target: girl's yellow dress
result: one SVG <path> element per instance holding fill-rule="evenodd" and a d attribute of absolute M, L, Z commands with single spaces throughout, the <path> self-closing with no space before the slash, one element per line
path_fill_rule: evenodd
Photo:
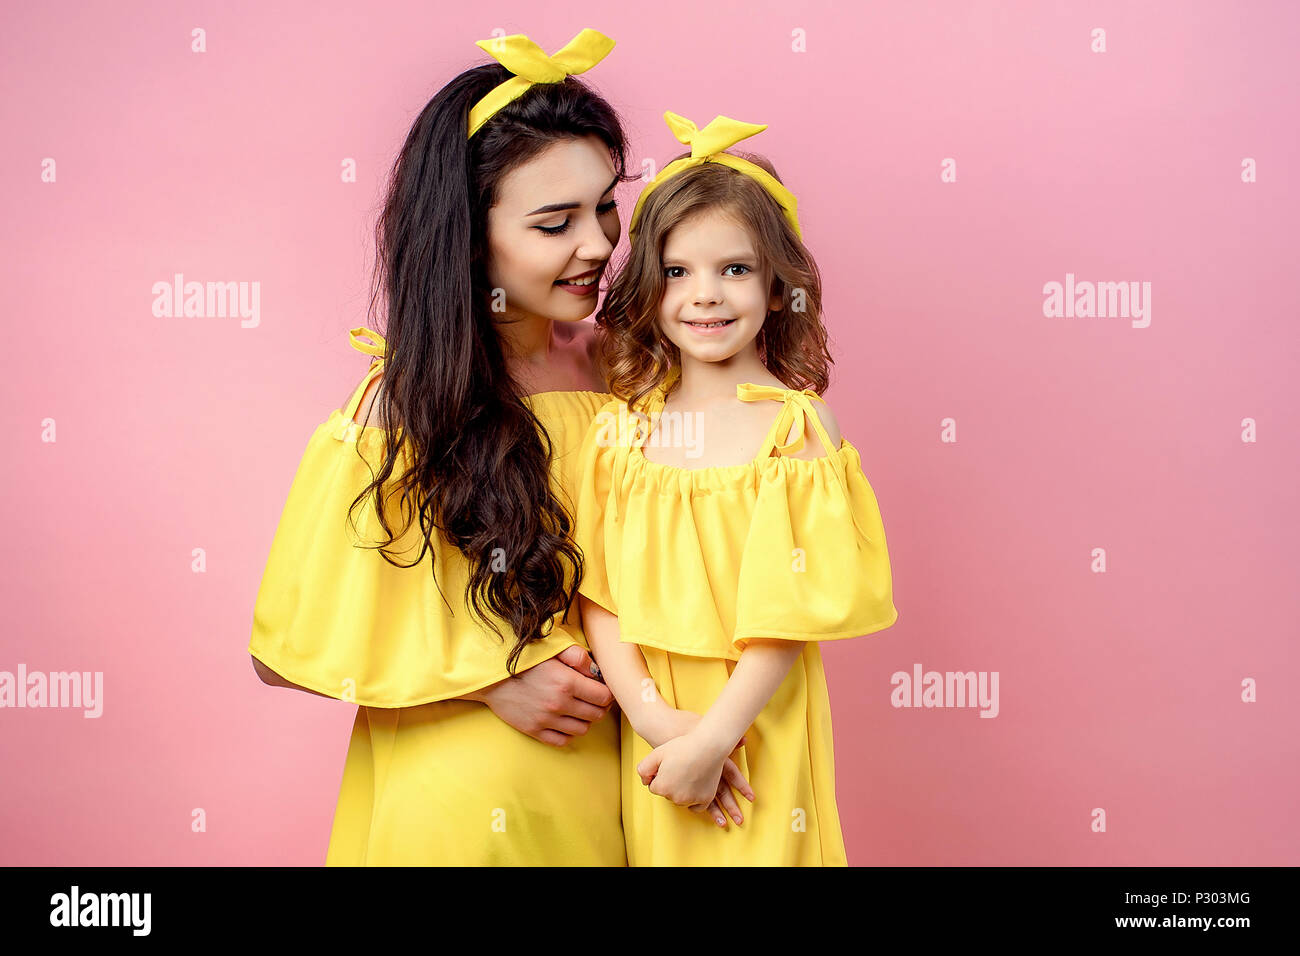
<path fill-rule="evenodd" d="M 743 383 L 736 391 L 741 401 L 776 400 L 783 404 L 757 458 L 742 465 L 687 469 L 649 461 L 641 450 L 662 410 L 671 379 L 646 399 L 650 425 L 629 423 L 627 404 L 612 399 L 598 411 L 581 449 L 577 533 L 587 564 L 580 592 L 618 616 L 621 641 L 639 644 L 659 693 L 671 706 L 704 714 L 718 697 L 750 638 L 777 638 L 804 642 L 802 653 L 750 729 L 735 761 L 756 792 L 753 805 L 739 797 L 744 823 L 722 831 L 706 814 L 675 805 L 642 785 L 635 766 L 653 749 L 621 718 L 623 818 L 629 865 L 848 865 L 836 803 L 831 712 L 818 642 L 864 635 L 890 627 L 897 618 L 884 530 L 874 493 L 863 472 L 858 451 L 847 439 L 835 450 L 810 401 L 817 393 Z M 771 456 L 802 449 L 805 421 L 815 429 L 827 454 L 814 460 Z M 793 424 L 797 437 L 782 445 Z"/>
<path fill-rule="evenodd" d="M 359 705 L 349 745 L 325 864 L 331 865 L 627 865 L 620 819 L 618 726 L 607 716 L 561 749 L 537 741 L 503 722 L 484 703 L 454 698 L 505 679 L 508 648 L 471 615 L 464 598 L 469 564 L 460 552 L 440 537 L 430 547 L 442 594 L 430 573 L 430 552 L 413 568 L 396 568 L 371 547 L 386 539 L 369 497 L 356 509 L 356 532 L 348 522 L 348 508 L 383 461 L 384 433 L 380 427 L 361 427 L 352 421 L 366 388 L 383 367 L 384 339 L 369 329 L 353 329 L 352 347 L 377 357 L 344 411 L 335 410 L 312 434 L 298 469 L 274 539 L 256 602 L 250 653 L 292 682 Z M 526 399 L 553 442 L 552 481 L 572 514 L 577 449 L 596 410 L 612 397 L 604 392 L 574 391 L 537 393 Z M 517 674 L 576 644 L 587 647 L 576 606 L 541 641 L 528 646 L 518 663 Z M 401 564 L 411 564 L 423 541 L 417 520 L 390 550 Z M 393 481 L 385 490 L 390 527 L 399 528 L 404 518 Z M 502 633 L 513 643 L 508 623 L 497 621 Z M 398 462 L 409 465 L 409 446 Z"/>

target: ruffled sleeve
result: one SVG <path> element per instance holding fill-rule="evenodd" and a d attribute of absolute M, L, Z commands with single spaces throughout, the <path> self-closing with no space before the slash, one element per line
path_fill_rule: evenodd
<path fill-rule="evenodd" d="M 412 568 L 424 539 L 416 519 L 387 550 L 397 564 L 391 563 L 374 547 L 387 539 L 369 494 L 348 517 L 354 499 L 367 487 L 384 459 L 385 435 L 381 428 L 362 428 L 336 409 L 311 437 L 297 469 L 273 540 L 254 608 L 250 653 L 287 680 L 329 696 L 370 707 L 397 708 L 459 697 L 509 677 L 506 662 L 514 637 L 508 622 L 496 621 L 505 640 L 498 639 L 471 612 L 465 601 L 469 562 L 439 535 Z M 521 672 L 575 644 L 585 644 L 576 609 L 571 608 L 567 620 L 553 619 L 550 634 L 526 648 L 515 670 Z M 394 478 L 384 488 L 386 517 L 396 532 L 405 522 Z M 403 452 L 394 474 L 410 466 Z"/>
<path fill-rule="evenodd" d="M 828 641 L 871 634 L 895 624 L 898 614 L 893 602 L 892 574 L 881 513 L 873 490 L 864 474 L 857 449 L 846 440 L 834 455 L 814 460 L 778 459 L 791 467 L 770 469 L 756 497 L 752 527 L 741 554 L 733 646 L 741 650 L 750 638 Z"/>
<path fill-rule="evenodd" d="M 615 596 L 620 571 L 622 550 L 621 542 L 622 528 L 610 506 L 618 506 L 611 496 L 615 473 L 626 464 L 627 444 L 619 442 L 620 421 L 626 421 L 625 405 L 613 399 L 599 409 L 586 433 L 579 451 L 575 515 L 575 539 L 584 555 L 584 570 L 578 591 L 613 614 L 618 614 L 618 602 Z"/>
<path fill-rule="evenodd" d="M 292 483 L 272 545 L 256 602 L 249 653 L 288 680 L 332 697 L 371 707 L 404 707 L 459 697 L 509 677 L 506 661 L 513 639 L 509 624 L 497 622 L 506 641 L 497 640 L 471 613 L 464 600 L 468 564 L 458 550 L 440 541 L 413 568 L 392 565 L 372 546 L 386 540 L 369 496 L 354 510 L 355 530 L 348 517 L 349 507 L 381 464 L 382 431 L 368 428 L 358 437 L 357 426 L 336 413 L 312 435 Z M 581 641 L 581 631 L 556 620 L 548 637 L 525 648 L 515 671 L 520 672 Z M 388 551 L 399 564 L 412 564 L 423 540 L 416 520 Z M 403 519 L 396 493 L 385 500 L 390 528 L 400 529 Z M 439 578 L 433 579 L 431 556 Z"/>

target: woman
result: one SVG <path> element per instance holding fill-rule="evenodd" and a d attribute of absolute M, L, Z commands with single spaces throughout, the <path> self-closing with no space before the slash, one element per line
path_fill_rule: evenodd
<path fill-rule="evenodd" d="M 608 399 L 585 318 L 595 310 L 597 282 L 621 232 L 612 191 L 625 177 L 625 140 L 617 115 L 607 102 L 574 77 L 605 57 L 614 41 L 586 29 L 550 58 L 523 35 L 478 42 L 500 62 L 468 69 L 436 94 L 417 118 L 396 161 L 377 233 L 377 265 L 387 306 L 386 337 L 353 329 L 352 344 L 375 360 L 346 405 L 315 430 L 294 480 L 258 595 L 250 652 L 262 680 L 358 703 L 326 865 L 626 865 L 620 816 L 618 721 L 605 718 L 613 699 L 590 660 L 574 599 L 583 559 L 572 538 L 574 454 L 596 410 Z"/>

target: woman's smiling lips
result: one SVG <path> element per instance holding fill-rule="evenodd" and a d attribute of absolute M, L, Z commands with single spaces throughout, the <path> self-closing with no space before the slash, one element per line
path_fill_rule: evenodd
<path fill-rule="evenodd" d="M 599 277 L 601 269 L 597 268 L 581 274 L 558 280 L 554 283 L 568 293 L 581 296 L 592 294 L 597 290 Z"/>

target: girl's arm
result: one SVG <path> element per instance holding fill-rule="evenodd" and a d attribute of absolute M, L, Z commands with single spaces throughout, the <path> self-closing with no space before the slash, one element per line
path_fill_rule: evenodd
<path fill-rule="evenodd" d="M 672 707 L 659 695 L 647 668 L 643 654 L 637 644 L 620 641 L 618 618 L 603 607 L 579 594 L 583 625 L 589 644 L 606 684 L 637 734 L 654 746 L 660 746 L 674 738 L 680 740 L 703 720 L 698 715 Z M 710 814 L 720 828 L 727 829 L 725 811 L 738 824 L 744 820 L 732 788 L 754 801 L 754 790 L 729 756 L 735 745 L 721 757 L 718 774 L 714 774 L 711 793 L 700 804 L 700 809 Z"/>
<path fill-rule="evenodd" d="M 750 639 L 721 693 L 692 732 L 714 755 L 725 756 L 731 752 L 787 676 L 794 661 L 803 652 L 804 642 L 773 639 Z"/>
<path fill-rule="evenodd" d="M 803 651 L 803 642 L 753 638 L 742 653 L 725 686 L 708 711 L 693 728 L 657 747 L 637 765 L 638 774 L 653 794 L 663 796 L 675 804 L 696 810 L 703 809 L 718 789 L 730 753 L 784 680 L 794 660 Z"/>
<path fill-rule="evenodd" d="M 657 729 L 668 716 L 669 705 L 660 697 L 650 676 L 642 653 L 637 644 L 620 641 L 618 618 L 603 607 L 580 593 L 582 621 L 589 645 L 606 684 L 634 729 L 643 739 L 652 740 L 658 737 Z"/>

